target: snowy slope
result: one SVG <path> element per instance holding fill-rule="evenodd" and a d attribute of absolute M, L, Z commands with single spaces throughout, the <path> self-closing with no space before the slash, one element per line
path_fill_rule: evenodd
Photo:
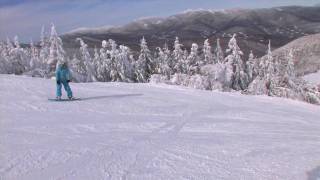
<path fill-rule="evenodd" d="M 304 76 L 303 75 L 303 79 L 311 83 L 316 85 L 320 85 L 320 71 L 317 71 L 319 72 L 309 74 Z"/>
<path fill-rule="evenodd" d="M 291 49 L 293 50 L 294 60 L 296 73 L 299 75 L 303 75 L 315 72 L 319 70 L 320 70 L 320 33 L 319 33 L 311 35 L 305 36 L 304 36 L 295 40 L 273 51 L 273 57 L 274 55 L 276 59 L 277 57 L 281 62 L 285 64 L 287 62 L 286 57 Z"/>
<path fill-rule="evenodd" d="M 151 179 L 243 179 L 298 180 L 310 178 L 316 179 L 320 174 L 320 107 L 296 101 L 260 96 L 245 96 L 238 94 L 194 90 L 162 85 L 110 83 L 71 84 L 76 96 L 83 97 L 83 101 L 65 102 L 49 102 L 46 98 L 54 96 L 55 83 L 51 80 L 5 75 L 0 75 L 0 113 L 1 117 L 0 136 L 0 180 L 14 180 L 75 179 L 79 180 L 98 179 L 132 179 L 136 180 Z"/>

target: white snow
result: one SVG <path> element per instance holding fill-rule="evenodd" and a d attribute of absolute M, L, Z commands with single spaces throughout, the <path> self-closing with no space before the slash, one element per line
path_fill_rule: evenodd
<path fill-rule="evenodd" d="M 320 71 L 315 72 L 317 73 L 313 73 L 303 76 L 303 79 L 311 83 L 316 85 L 320 85 Z"/>
<path fill-rule="evenodd" d="M 261 96 L 247 96 L 236 93 L 226 93 L 196 90 L 173 86 L 145 84 L 103 83 L 70 84 L 76 97 L 81 97 L 83 101 L 63 102 L 51 102 L 46 99 L 54 96 L 55 82 L 51 80 L 7 75 L 0 75 L 0 121 L 0 179 L 7 180 L 23 179 L 28 180 L 59 179 L 93 180 L 98 179 L 175 179 L 253 179 L 287 180 L 316 179 L 320 172 L 320 107 L 297 101 Z"/>
<path fill-rule="evenodd" d="M 105 25 L 107 26 L 97 27 L 83 27 L 74 29 L 64 34 L 67 35 L 81 33 L 103 33 L 108 31 L 113 28 L 117 28 L 117 26 Z"/>

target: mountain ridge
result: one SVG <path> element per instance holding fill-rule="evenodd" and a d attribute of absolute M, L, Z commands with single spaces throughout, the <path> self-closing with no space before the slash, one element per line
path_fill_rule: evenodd
<path fill-rule="evenodd" d="M 213 46 L 217 38 L 220 38 L 222 46 L 225 47 L 233 33 L 237 33 L 239 44 L 246 54 L 251 50 L 259 57 L 264 55 L 269 39 L 271 39 L 273 49 L 279 48 L 293 40 L 303 36 L 320 32 L 320 7 L 284 6 L 282 7 L 256 9 L 240 9 L 218 10 L 203 10 L 187 11 L 163 18 L 159 17 L 145 18 L 136 20 L 123 26 L 118 26 L 106 28 L 105 31 L 91 31 L 88 29 L 85 31 L 75 31 L 72 33 L 67 33 L 61 36 L 67 49 L 78 47 L 74 39 L 81 37 L 91 47 L 100 47 L 103 39 L 112 39 L 116 40 L 118 44 L 123 44 L 128 46 L 136 52 L 139 50 L 139 42 L 142 37 L 145 37 L 152 51 L 157 47 L 162 47 L 164 43 L 168 43 L 171 47 L 176 36 L 178 36 L 188 51 L 193 42 L 197 43 L 201 46 L 207 37 Z"/>

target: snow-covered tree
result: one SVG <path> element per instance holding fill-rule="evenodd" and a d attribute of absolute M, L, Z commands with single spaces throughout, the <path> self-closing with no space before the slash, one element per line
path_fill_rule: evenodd
<path fill-rule="evenodd" d="M 29 70 L 35 69 L 36 68 L 40 66 L 41 66 L 41 62 L 39 60 L 39 54 L 38 50 L 34 45 L 33 41 L 31 40 L 30 44 L 30 48 L 29 57 L 30 58 L 29 65 Z"/>
<path fill-rule="evenodd" d="M 56 69 L 58 63 L 66 61 L 65 60 L 65 52 L 63 48 L 63 44 L 61 39 L 58 35 L 55 28 L 54 23 L 53 25 L 52 23 L 50 36 L 49 40 L 50 46 L 49 55 L 47 63 L 47 76 L 49 77 L 53 76 Z"/>
<path fill-rule="evenodd" d="M 265 66 L 264 73 L 266 77 L 266 79 L 270 80 L 271 79 L 273 78 L 274 74 L 275 70 L 274 72 L 274 67 L 273 58 L 271 50 L 271 42 L 269 41 L 267 53 L 265 60 Z"/>
<path fill-rule="evenodd" d="M 80 50 L 81 58 L 84 63 L 85 67 L 86 78 L 85 82 L 93 82 L 97 81 L 96 77 L 95 76 L 96 72 L 95 74 L 94 64 L 92 59 L 88 50 L 88 46 L 87 45 L 81 38 L 77 38 L 77 42 L 78 40 L 80 43 Z"/>
<path fill-rule="evenodd" d="M 86 82 L 87 75 L 86 72 L 86 68 L 83 59 L 79 57 L 79 59 L 76 54 L 74 54 L 71 60 L 71 64 L 69 64 L 69 67 L 72 74 L 72 79 L 76 82 Z"/>
<path fill-rule="evenodd" d="M 236 39 L 236 35 L 234 34 L 232 38 L 230 40 L 228 44 L 228 47 L 227 52 L 231 53 L 226 58 L 228 71 L 227 69 L 228 79 L 229 80 L 230 80 L 230 87 L 235 90 L 243 90 L 247 88 L 248 84 L 248 78 L 246 74 L 245 72 L 244 74 L 244 67 L 243 62 L 241 58 L 241 55 L 243 55 L 243 53 L 240 49 L 237 43 Z M 230 78 L 230 72 L 231 74 L 231 79 L 228 78 Z"/>
<path fill-rule="evenodd" d="M 6 42 L 6 47 L 8 52 L 10 53 L 14 47 L 10 39 L 7 37 Z"/>
<path fill-rule="evenodd" d="M 120 81 L 125 82 L 132 82 L 133 76 L 133 68 L 131 63 L 130 62 L 130 54 L 131 54 L 130 50 L 127 46 L 121 45 L 120 45 L 119 49 L 119 53 L 116 59 L 116 63 L 117 71 L 120 77 Z"/>
<path fill-rule="evenodd" d="M 24 72 L 25 72 L 29 65 L 28 64 L 27 54 L 26 53 L 24 49 L 20 47 L 20 43 L 17 35 L 14 38 L 14 45 L 13 47 L 11 43 L 8 44 L 8 48 L 10 49 L 9 56 L 10 56 L 9 61 L 11 68 L 12 73 L 17 74 L 21 74 Z"/>
<path fill-rule="evenodd" d="M 214 59 L 215 63 L 223 63 L 224 61 L 224 54 L 220 44 L 220 40 L 218 37 L 217 42 L 214 54 Z"/>
<path fill-rule="evenodd" d="M 285 72 L 285 76 L 290 79 L 291 79 L 295 78 L 296 74 L 295 73 L 294 64 L 293 55 L 293 51 L 294 50 L 290 49 L 286 57 L 287 64 L 286 67 Z"/>
<path fill-rule="evenodd" d="M 109 43 L 105 40 L 103 40 L 101 44 L 100 55 L 100 64 L 97 69 L 97 76 L 99 80 L 104 81 L 110 81 L 111 79 L 110 75 L 111 69 L 111 62 L 110 51 L 111 49 Z"/>
<path fill-rule="evenodd" d="M 94 50 L 93 65 L 93 67 L 95 71 L 95 77 L 98 78 L 96 79 L 101 81 L 102 78 L 100 77 L 99 73 L 99 69 L 102 65 L 102 63 L 98 49 L 95 47 Z"/>
<path fill-rule="evenodd" d="M 84 76 L 85 76 L 86 72 L 86 69 L 83 61 L 79 58 L 78 58 L 76 54 L 74 54 L 72 59 L 71 61 L 71 65 L 72 69 L 76 71 L 78 73 Z M 84 81 L 83 79 L 82 81 Z"/>
<path fill-rule="evenodd" d="M 39 56 L 41 64 L 41 68 L 46 68 L 45 65 L 46 63 L 47 65 L 48 56 L 49 58 L 50 49 L 50 45 L 48 41 L 48 39 L 45 34 L 45 27 L 43 26 L 41 31 L 40 40 L 40 49 Z"/>
<path fill-rule="evenodd" d="M 172 64 L 171 53 L 167 45 L 165 44 L 164 48 L 162 49 L 158 47 L 157 49 L 158 51 L 158 56 L 157 61 L 159 65 L 158 69 L 158 73 L 159 73 L 165 77 L 166 77 L 167 80 L 169 80 L 171 75 L 173 72 L 173 71 L 170 66 L 171 62 Z"/>
<path fill-rule="evenodd" d="M 173 68 L 175 73 L 182 73 L 183 71 L 183 66 L 184 62 L 183 57 L 184 53 L 181 47 L 184 45 L 180 44 L 179 39 L 177 36 L 174 42 L 173 57 L 172 56 L 173 60 L 174 67 Z"/>
<path fill-rule="evenodd" d="M 258 68 L 258 71 L 253 70 L 253 72 L 254 72 L 258 72 L 258 75 L 253 81 L 250 85 L 249 90 L 249 91 L 254 93 L 255 94 L 266 94 L 271 96 L 275 93 L 275 89 L 278 85 L 278 78 L 275 72 L 275 67 L 274 60 L 271 49 L 271 43 L 269 40 L 268 48 L 265 56 L 263 56 L 260 60 Z M 250 58 L 249 56 L 249 61 L 251 61 Z"/>
<path fill-rule="evenodd" d="M 10 59 L 9 53 L 10 55 L 7 43 L 0 41 L 0 73 L 10 73 L 10 70 L 11 66 L 10 68 L 9 57 Z"/>
<path fill-rule="evenodd" d="M 265 77 L 267 84 L 267 86 L 270 96 L 276 84 L 275 79 L 275 69 L 274 62 L 271 50 L 271 43 L 269 39 L 268 49 L 265 61 Z"/>
<path fill-rule="evenodd" d="M 256 61 L 253 54 L 252 50 L 251 49 L 249 56 L 249 58 L 246 63 L 245 72 L 246 72 L 248 76 L 248 80 L 251 82 L 255 77 L 256 76 L 255 71 L 256 71 L 255 62 Z"/>
<path fill-rule="evenodd" d="M 198 45 L 195 43 L 193 43 L 191 47 L 190 53 L 187 59 L 187 74 L 191 75 L 195 74 L 198 74 L 200 70 L 200 66 L 202 65 L 202 61 L 201 61 L 199 56 L 198 53 Z"/>
<path fill-rule="evenodd" d="M 138 82 L 147 82 L 153 72 L 153 63 L 151 53 L 147 45 L 147 43 L 144 37 L 141 39 L 140 48 L 140 54 L 138 59 L 135 63 L 135 75 Z"/>
<path fill-rule="evenodd" d="M 181 73 L 183 73 L 187 74 L 188 72 L 188 64 L 189 52 L 185 49 L 184 48 L 183 55 L 181 61 L 180 61 L 182 65 L 181 66 L 182 68 Z"/>
<path fill-rule="evenodd" d="M 209 39 L 207 39 L 204 41 L 203 50 L 204 63 L 207 64 L 212 64 L 216 63 L 214 61 L 214 57 L 211 51 L 212 47 L 211 49 L 211 46 L 209 42 Z"/>
<path fill-rule="evenodd" d="M 107 49 L 109 45 L 109 50 L 107 52 L 107 56 L 111 57 L 109 59 L 110 61 L 106 63 L 106 69 L 109 68 L 110 70 L 110 75 L 111 81 L 121 81 L 120 72 L 117 70 L 119 70 L 117 66 L 117 58 L 119 55 L 119 51 L 117 47 L 118 47 L 117 43 L 114 40 L 110 39 L 108 40 Z M 108 58 L 107 59 L 108 61 Z"/>

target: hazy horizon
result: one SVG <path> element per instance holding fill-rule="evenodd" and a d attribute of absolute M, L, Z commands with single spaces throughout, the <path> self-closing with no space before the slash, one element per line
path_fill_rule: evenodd
<path fill-rule="evenodd" d="M 269 0 L 271 1 L 261 0 L 256 1 L 248 0 L 200 0 L 196 1 L 186 0 L 178 0 L 174 1 L 166 0 L 120 0 L 116 1 L 106 0 L 95 0 L 91 1 L 79 0 L 73 0 L 69 1 L 63 0 L 51 1 L 29 0 L 25 1 L 21 0 L 0 0 L 0 40 L 4 40 L 8 37 L 13 39 L 13 36 L 18 35 L 21 42 L 29 42 L 31 38 L 36 41 L 39 39 L 41 28 L 44 25 L 47 31 L 51 23 L 55 24 L 59 34 L 62 34 L 78 28 L 90 28 L 106 26 L 120 26 L 128 23 L 134 20 L 146 17 L 165 17 L 179 13 L 189 9 L 213 9 L 217 10 L 239 8 L 247 9 L 258 8 L 268 8 L 272 7 L 296 5 L 303 6 L 311 6 L 320 3 L 320 0 Z"/>

